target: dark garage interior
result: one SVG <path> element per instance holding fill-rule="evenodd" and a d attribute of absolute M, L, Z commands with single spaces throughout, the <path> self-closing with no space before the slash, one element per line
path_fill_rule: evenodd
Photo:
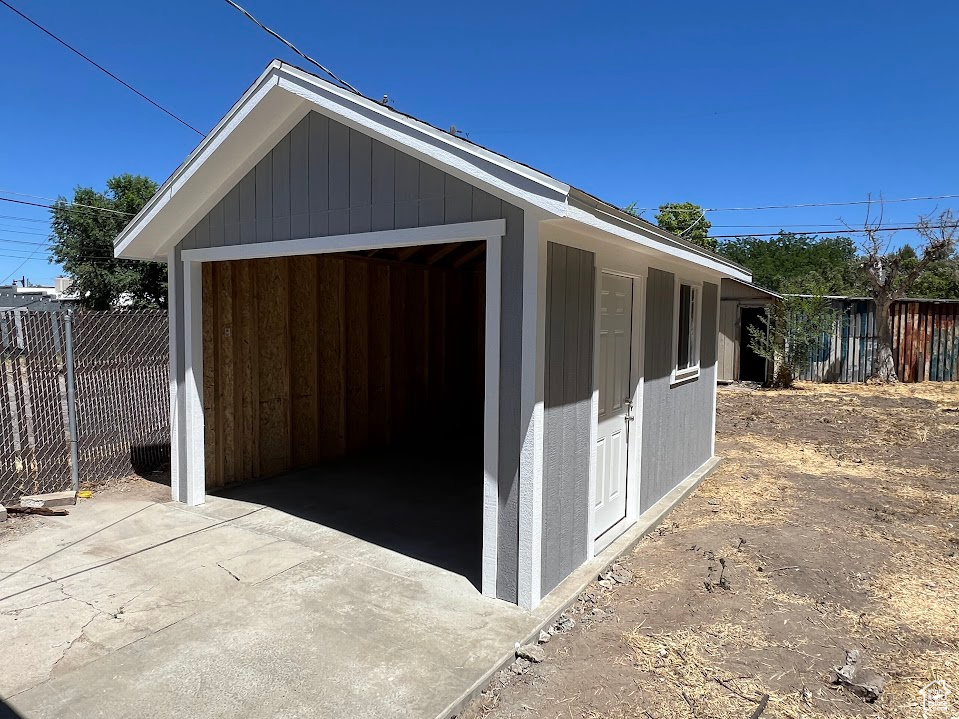
<path fill-rule="evenodd" d="M 205 263 L 203 267 L 203 321 L 206 478 L 208 492 L 269 506 L 461 574 L 479 588 L 482 544 L 485 281 L 485 242 L 466 242 L 334 254 Z"/>

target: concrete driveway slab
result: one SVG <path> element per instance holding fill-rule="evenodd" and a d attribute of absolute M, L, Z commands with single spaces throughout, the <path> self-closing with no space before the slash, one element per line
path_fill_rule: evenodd
<path fill-rule="evenodd" d="M 62 717 L 341 717 L 360 716 L 435 717 L 504 659 L 513 643 L 531 633 L 538 619 L 514 606 L 482 597 L 466 577 L 310 521 L 260 504 L 217 497 L 197 508 L 102 495 L 73 507 L 70 517 L 45 519 L 35 531 L 0 540 L 0 643 L 10 652 L 10 667 L 0 674 L 0 698 L 26 719 Z"/>

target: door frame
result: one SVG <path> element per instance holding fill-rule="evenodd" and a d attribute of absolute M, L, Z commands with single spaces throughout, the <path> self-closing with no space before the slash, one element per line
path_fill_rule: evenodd
<path fill-rule="evenodd" d="M 498 520 L 499 500 L 499 446 L 502 241 L 506 231 L 506 220 L 497 219 L 444 225 L 185 250 L 171 250 L 168 257 L 168 304 L 170 317 L 171 477 L 172 499 L 194 506 L 204 503 L 206 490 L 203 391 L 203 346 L 202 267 L 203 262 L 296 256 L 468 241 L 485 241 L 487 249 L 485 319 L 484 480 L 481 573 L 482 594 L 497 597 Z"/>
<path fill-rule="evenodd" d="M 641 452 L 643 428 L 643 417 L 644 375 L 646 274 L 623 271 L 612 267 L 597 266 L 595 280 L 593 358 L 593 388 L 590 437 L 589 511 L 588 516 L 589 557 L 595 556 L 637 521 L 640 512 Z M 630 383 L 632 384 L 633 420 L 628 428 L 627 441 L 626 516 L 599 536 L 595 536 L 595 514 L 594 501 L 597 478 L 596 445 L 598 437 L 599 375 L 599 344 L 602 277 L 604 273 L 633 280 L 631 331 Z"/>

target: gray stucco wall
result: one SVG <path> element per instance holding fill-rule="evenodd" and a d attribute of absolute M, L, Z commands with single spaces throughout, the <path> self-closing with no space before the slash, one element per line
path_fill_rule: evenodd
<path fill-rule="evenodd" d="M 587 559 L 588 543 L 590 436 L 593 382 L 593 334 L 595 319 L 595 278 L 593 253 L 554 243 L 547 243 L 546 300 L 544 455 L 542 529 L 541 589 L 544 596 Z"/>
<path fill-rule="evenodd" d="M 463 181 L 316 112 L 311 112 L 240 180 L 176 246 L 174 267 L 170 268 L 174 316 L 170 319 L 180 340 L 175 365 L 178 387 L 184 382 L 182 250 L 458 223 L 503 218 L 508 225 L 502 246 L 500 419 L 499 454 L 499 514 L 497 560 L 497 595 L 506 601 L 517 602 L 519 523 L 519 462 L 522 439 L 520 410 L 523 273 L 523 211 Z"/>
<path fill-rule="evenodd" d="M 704 283 L 702 295 L 700 360 L 701 372 L 697 379 L 671 387 L 674 297 L 675 276 L 671 273 L 649 268 L 646 304 L 645 369 L 640 496 L 640 512 L 645 511 L 711 457 L 713 422 L 713 405 L 716 388 L 716 358 L 718 285 Z"/>

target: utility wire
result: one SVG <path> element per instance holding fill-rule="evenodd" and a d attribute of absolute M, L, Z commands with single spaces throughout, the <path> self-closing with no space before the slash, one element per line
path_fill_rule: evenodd
<path fill-rule="evenodd" d="M 340 78 L 327 68 L 314 59 L 303 52 L 279 34 L 259 21 L 246 10 L 232 0 L 223 0 L 228 4 L 234 8 L 267 33 L 281 42 L 298 55 L 317 67 L 344 87 L 355 94 L 363 96 L 358 90 L 348 83 Z"/>
<path fill-rule="evenodd" d="M 5 0 L 0 0 L 0 3 L 77 55 L 152 105 L 194 132 L 203 137 L 204 133 L 129 84 L 107 69 L 23 13 Z"/>
<path fill-rule="evenodd" d="M 772 232 L 768 233 L 748 233 L 717 235 L 710 235 L 711 238 L 720 239 L 747 237 L 765 237 L 778 236 L 780 232 Z M 877 231 L 882 232 L 912 230 L 920 229 L 918 225 L 911 225 L 907 226 L 890 226 L 873 228 Z M 823 234 L 856 234 L 863 233 L 864 229 L 836 229 L 823 232 Z"/>
<path fill-rule="evenodd" d="M 129 213 L 116 210 L 77 203 L 66 203 L 62 206 L 19 200 L 11 198 L 0 197 L 0 201 L 50 209 L 69 209 L 77 211 L 98 211 L 129 216 L 133 216 L 133 213 Z M 0 4 L 4 1 L 0 0 Z"/>
<path fill-rule="evenodd" d="M 22 221 L 26 222 L 43 223 L 50 223 L 49 219 L 39 218 L 35 218 L 23 216 L 5 215 L 0 214 L 0 219 Z"/>
<path fill-rule="evenodd" d="M 36 232 L 23 229 L 23 226 L 0 224 L 0 232 L 11 232 L 17 234 L 32 235 L 46 237 L 50 234 L 46 232 Z"/>
<path fill-rule="evenodd" d="M 908 202 L 959 198 L 959 194 L 945 194 L 941 195 L 913 197 L 880 200 L 876 199 L 841 202 L 806 203 L 773 205 L 749 207 L 703 208 L 703 212 L 750 211 L 781 209 L 828 207 Z M 633 208 L 633 212 L 641 212 L 659 210 L 658 206 L 650 208 Z"/>
<path fill-rule="evenodd" d="M 60 198 L 55 198 L 35 195 L 0 189 L 0 194 L 14 195 L 20 197 L 26 197 L 34 199 L 46 200 L 52 202 L 58 202 Z M 74 202 L 69 202 L 68 204 L 72 206 L 81 207 L 112 213 L 132 216 L 133 213 L 129 213 L 108 208 L 101 207 Z"/>
<path fill-rule="evenodd" d="M 20 270 L 33 256 L 41 248 L 37 248 L 29 255 L 12 271 L 2 280 L 0 280 L 0 285 L 4 284 Z"/>

